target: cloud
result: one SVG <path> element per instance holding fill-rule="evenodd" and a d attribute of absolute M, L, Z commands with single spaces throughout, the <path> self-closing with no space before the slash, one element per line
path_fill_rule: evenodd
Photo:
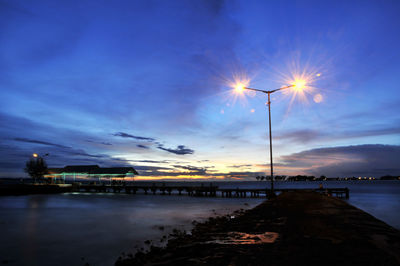
<path fill-rule="evenodd" d="M 306 143 L 310 142 L 322 137 L 325 134 L 321 133 L 324 131 L 310 130 L 306 129 L 304 130 L 296 130 L 277 134 L 274 138 L 278 140 L 282 140 L 294 142 L 299 143 Z"/>
<path fill-rule="evenodd" d="M 285 132 L 280 132 L 274 137 L 276 140 L 289 141 L 293 143 L 299 143 L 303 144 L 318 141 L 325 141 L 347 139 L 352 139 L 357 138 L 378 136 L 393 135 L 400 135 L 400 127 L 387 126 L 383 126 L 379 128 L 379 127 L 371 129 L 355 129 L 339 130 L 335 128 L 329 128 L 329 131 L 325 128 L 320 130 L 305 129 L 299 130 L 293 130 Z"/>
<path fill-rule="evenodd" d="M 139 144 L 135 146 L 137 146 L 137 147 L 145 149 L 149 149 L 149 147 L 141 144 Z"/>
<path fill-rule="evenodd" d="M 176 168 L 177 168 L 189 171 L 190 172 L 184 172 L 185 175 L 207 175 L 207 167 L 199 167 L 188 165 L 185 166 L 181 165 L 172 165 Z"/>
<path fill-rule="evenodd" d="M 24 138 L 14 138 L 13 140 L 21 142 L 31 143 L 44 145 L 53 146 L 61 148 L 70 148 L 70 147 L 58 144 L 56 144 L 48 142 L 43 141 L 35 140 Z"/>
<path fill-rule="evenodd" d="M 86 153 L 85 151 L 69 150 L 71 151 L 66 151 L 66 153 L 67 153 L 74 156 L 81 156 L 93 158 L 105 158 L 109 156 L 105 155 L 99 155 Z"/>
<path fill-rule="evenodd" d="M 236 171 L 234 172 L 230 172 L 226 174 L 223 174 L 221 175 L 225 177 L 225 179 L 236 180 L 251 180 L 251 181 L 255 180 L 255 178 L 256 176 L 265 175 L 265 172 L 261 172 L 243 171 Z M 219 176 L 222 174 L 215 173 L 214 175 Z"/>
<path fill-rule="evenodd" d="M 133 162 L 149 163 L 155 163 L 160 164 L 158 163 L 163 164 L 168 163 L 171 161 L 165 160 L 160 161 L 158 160 L 130 160 Z"/>
<path fill-rule="evenodd" d="M 101 142 L 90 140 L 86 140 L 87 142 L 100 144 L 104 145 L 111 146 L 112 144 L 108 142 Z"/>
<path fill-rule="evenodd" d="M 255 180 L 255 177 L 259 175 L 265 175 L 265 172 L 253 171 L 237 171 L 225 173 L 222 173 L 217 170 L 212 170 L 213 166 L 207 166 L 201 167 L 190 165 L 185 165 L 175 164 L 167 167 L 151 166 L 134 166 L 135 170 L 139 170 L 140 175 L 144 177 L 161 177 L 166 180 L 184 180 L 188 178 L 201 176 L 205 180 L 222 180 Z"/>
<path fill-rule="evenodd" d="M 166 148 L 165 148 L 161 145 L 160 144 L 157 148 L 165 151 L 179 155 L 193 154 L 194 152 L 194 150 L 187 148 L 183 145 L 178 145 L 176 149 Z"/>
<path fill-rule="evenodd" d="M 228 167 L 233 168 L 244 168 L 245 166 L 245 168 L 253 166 L 250 164 L 241 164 L 239 165 L 231 165 Z"/>
<path fill-rule="evenodd" d="M 127 133 L 122 132 L 118 132 L 111 135 L 116 136 L 117 136 L 125 138 L 130 138 L 138 140 L 144 140 L 152 142 L 156 140 L 153 138 L 137 136 L 131 135 Z"/>
<path fill-rule="evenodd" d="M 280 157 L 279 171 L 284 172 L 296 171 L 317 176 L 321 175 L 345 177 L 348 176 L 370 176 L 379 177 L 387 174 L 394 175 L 400 174 L 400 146 L 396 145 L 366 144 L 364 145 L 346 146 L 323 148 L 309 150 Z"/>
<path fill-rule="evenodd" d="M 175 176 L 178 174 L 171 171 L 173 171 L 173 168 L 169 167 L 149 166 L 134 165 L 134 169 L 138 171 L 140 176 L 149 176 L 162 177 Z"/>

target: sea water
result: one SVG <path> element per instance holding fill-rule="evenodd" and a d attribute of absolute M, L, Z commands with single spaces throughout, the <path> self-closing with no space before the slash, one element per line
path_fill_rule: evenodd
<path fill-rule="evenodd" d="M 220 198 L 194 197 L 174 195 L 160 195 L 96 193 L 65 193 L 67 194 L 12 196 L 0 197 L 0 227 L 1 231 L 0 250 L 0 262 L 9 265 L 86 265 L 112 265 L 122 253 L 134 253 L 137 249 L 149 246 L 143 243 L 149 239 L 153 245 L 164 245 L 160 241 L 175 228 L 181 230 L 191 230 L 193 220 L 202 221 L 211 216 L 229 214 L 236 210 L 252 208 L 266 199 L 259 198 Z M 400 230 L 400 181 L 329 181 L 328 182 L 275 182 L 275 188 L 316 188 L 321 183 L 325 187 L 348 187 L 350 191 L 349 203 L 367 212 Z M 220 182 L 212 184 L 224 188 L 262 188 L 269 187 L 269 182 Z M 186 186 L 200 183 L 184 182 Z M 166 183 L 166 185 L 176 185 L 176 183 Z"/>

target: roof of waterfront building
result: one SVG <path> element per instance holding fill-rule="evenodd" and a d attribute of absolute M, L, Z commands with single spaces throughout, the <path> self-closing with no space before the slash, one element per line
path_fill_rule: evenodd
<path fill-rule="evenodd" d="M 138 175 L 137 171 L 132 167 L 112 167 L 108 168 L 101 168 L 95 169 L 90 173 L 95 174 L 119 174 L 132 173 Z"/>
<path fill-rule="evenodd" d="M 64 172 L 81 172 L 79 173 L 85 172 L 83 173 L 88 173 L 100 168 L 98 165 L 67 165 L 69 166 L 65 166 L 63 169 Z"/>

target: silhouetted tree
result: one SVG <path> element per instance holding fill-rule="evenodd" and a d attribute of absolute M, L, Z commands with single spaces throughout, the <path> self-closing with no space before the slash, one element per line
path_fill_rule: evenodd
<path fill-rule="evenodd" d="M 26 162 L 26 166 L 24 170 L 32 177 L 36 183 L 37 179 L 42 179 L 44 175 L 48 173 L 48 169 L 47 164 L 43 158 L 41 157 L 37 157 L 39 158 L 32 158 L 28 161 Z"/>
<path fill-rule="evenodd" d="M 260 179 L 260 176 L 256 176 L 257 181 L 261 180 Z"/>

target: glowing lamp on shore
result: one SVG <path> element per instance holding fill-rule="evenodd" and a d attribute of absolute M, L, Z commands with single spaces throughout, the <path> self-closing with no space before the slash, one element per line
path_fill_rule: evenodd
<path fill-rule="evenodd" d="M 38 154 L 37 153 L 33 153 L 32 157 L 33 156 L 35 158 L 39 157 L 38 156 Z"/>

